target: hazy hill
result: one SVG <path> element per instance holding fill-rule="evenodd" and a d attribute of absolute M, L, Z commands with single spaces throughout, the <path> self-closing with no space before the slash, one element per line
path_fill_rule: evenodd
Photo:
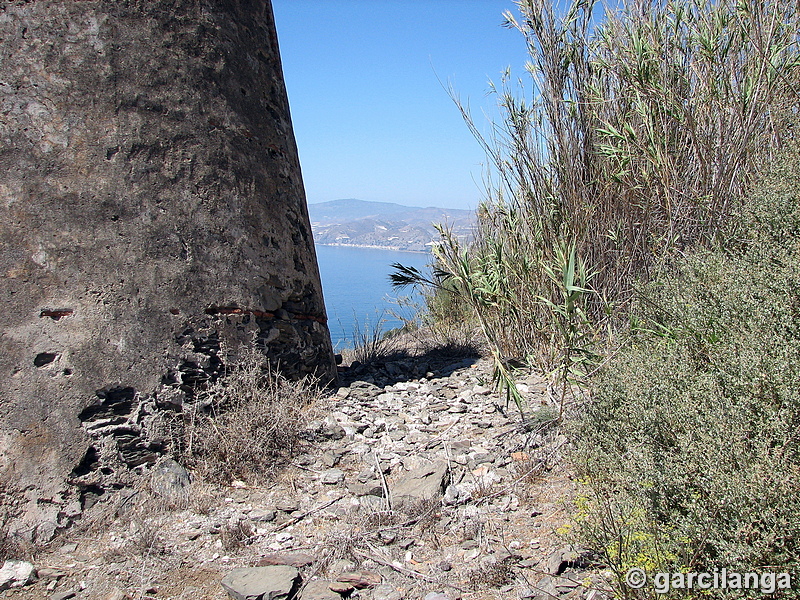
<path fill-rule="evenodd" d="M 470 235 L 474 219 L 474 213 L 468 210 L 433 207 L 413 207 L 392 203 L 366 201 L 355 199 L 342 199 L 308 205 L 315 242 L 320 244 L 380 247 L 420 251 L 426 250 L 432 242 L 439 237 L 432 223 L 447 223 L 460 236 Z"/>

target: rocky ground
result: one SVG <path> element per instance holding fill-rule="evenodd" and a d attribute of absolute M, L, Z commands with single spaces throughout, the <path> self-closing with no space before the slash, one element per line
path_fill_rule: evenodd
<path fill-rule="evenodd" d="M 6 564 L 0 578 L 0 598 L 77 600 L 194 600 L 236 598 L 284 598 L 298 591 L 301 600 L 337 600 L 350 597 L 368 600 L 603 599 L 609 586 L 598 571 L 589 569 L 588 556 L 566 540 L 575 485 L 561 459 L 567 440 L 549 421 L 557 412 L 545 381 L 535 374 L 520 377 L 518 386 L 530 405 L 531 415 L 526 421 L 491 388 L 491 364 L 485 359 L 439 359 L 393 360 L 379 367 L 344 369 L 340 388 L 329 391 L 305 433 L 305 451 L 295 457 L 270 485 L 255 487 L 238 482 L 223 488 L 194 480 L 175 462 L 163 460 L 137 490 L 125 490 L 89 510 L 83 524 L 30 558 L 31 574 L 26 563 Z"/>

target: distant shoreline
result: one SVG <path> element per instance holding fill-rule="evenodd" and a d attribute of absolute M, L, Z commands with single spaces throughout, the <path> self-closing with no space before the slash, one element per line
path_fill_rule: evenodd
<path fill-rule="evenodd" d="M 315 245 L 334 247 L 343 247 L 360 248 L 384 250 L 388 250 L 400 252 L 405 252 L 417 254 L 431 254 L 430 250 L 425 251 L 415 250 L 410 250 L 394 246 L 369 245 L 359 244 L 333 243 L 323 243 L 314 241 Z"/>

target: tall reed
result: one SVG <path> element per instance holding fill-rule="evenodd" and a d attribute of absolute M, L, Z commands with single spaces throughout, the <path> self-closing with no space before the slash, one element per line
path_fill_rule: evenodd
<path fill-rule="evenodd" d="M 519 16 L 506 12 L 507 25 L 522 33 L 528 48 L 527 81 L 512 82 L 508 72 L 494 89 L 501 115 L 486 135 L 456 94 L 451 93 L 467 124 L 486 151 L 491 167 L 486 177 L 487 199 L 479 209 L 479 233 L 473 244 L 439 253 L 441 270 L 462 280 L 465 295 L 483 294 L 486 282 L 492 282 L 491 302 L 478 299 L 471 304 L 492 332 L 499 354 L 533 358 L 548 366 L 569 365 L 577 347 L 587 350 L 610 313 L 629 301 L 636 280 L 649 278 L 672 255 L 691 245 L 716 243 L 728 215 L 738 207 L 753 178 L 791 130 L 784 125 L 786 114 L 797 111 L 800 13 L 795 0 L 744 2 L 729 0 L 626 0 L 619 8 L 601 7 L 591 0 L 573 0 L 567 4 L 541 0 L 519 0 Z M 581 292 L 566 290 L 563 275 L 570 252 L 589 278 L 574 284 Z M 582 314 L 569 308 L 571 324 L 565 329 L 563 303 L 569 295 Z M 444 237 L 442 248 L 458 242 Z"/>

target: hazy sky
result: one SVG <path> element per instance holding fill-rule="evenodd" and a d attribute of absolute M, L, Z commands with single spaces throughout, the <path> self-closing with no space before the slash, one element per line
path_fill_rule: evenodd
<path fill-rule="evenodd" d="M 489 80 L 497 81 L 508 66 L 519 77 L 526 58 L 524 41 L 519 33 L 502 27 L 504 9 L 516 10 L 512 0 L 273 0 L 284 72 L 309 203 L 345 198 L 392 202 L 411 205 L 474 208 L 481 197 L 482 150 L 467 129 L 443 85 L 451 84 L 482 122 L 495 100 L 487 95 Z"/>

